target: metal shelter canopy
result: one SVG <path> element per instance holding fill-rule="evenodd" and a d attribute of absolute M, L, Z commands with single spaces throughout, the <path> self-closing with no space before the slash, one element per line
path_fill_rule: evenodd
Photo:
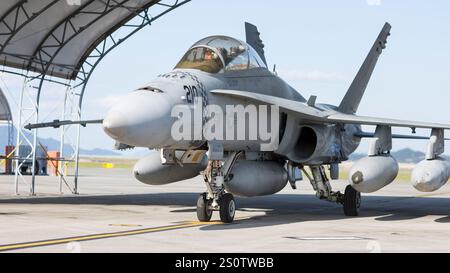
<path fill-rule="evenodd" d="M 35 194 L 35 174 L 39 173 L 36 152 L 39 147 L 44 148 L 38 141 L 36 129 L 27 132 L 25 128 L 28 123 L 39 123 L 40 99 L 44 81 L 60 84 L 65 87 L 65 92 L 61 92 L 61 96 L 65 98 L 62 105 L 61 120 L 81 121 L 81 108 L 86 86 L 93 72 L 101 60 L 116 47 L 143 28 L 167 13 L 192 0 L 0 0 L 0 71 L 23 76 L 24 80 L 20 99 L 19 112 L 16 123 L 17 135 L 16 144 L 15 175 L 16 193 L 19 193 L 19 179 L 29 185 L 31 194 Z M 78 163 L 80 135 L 80 126 L 76 126 L 76 141 L 72 146 L 70 157 L 64 149 L 67 132 L 71 126 L 61 126 L 60 160 L 76 162 L 72 186 L 69 182 L 67 173 L 61 169 L 59 173 L 61 193 L 63 184 L 67 185 L 72 193 L 77 193 Z M 32 174 L 31 183 L 22 174 L 21 167 L 26 166 L 27 162 L 32 162 L 31 170 Z M 25 155 L 20 150 L 22 145 L 31 146 L 31 151 Z"/>
<path fill-rule="evenodd" d="M 91 52 L 110 34 L 146 9 L 161 1 L 151 0 L 32 0 L 1 0 L 0 5 L 0 65 L 11 67 L 26 71 L 30 71 L 65 79 L 75 80 L 82 65 Z"/>

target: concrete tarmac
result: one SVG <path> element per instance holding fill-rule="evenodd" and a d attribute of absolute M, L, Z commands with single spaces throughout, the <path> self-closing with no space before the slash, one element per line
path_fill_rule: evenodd
<path fill-rule="evenodd" d="M 360 217 L 345 217 L 341 206 L 316 199 L 308 181 L 299 182 L 299 189 L 293 190 L 288 186 L 280 193 L 272 196 L 251 198 L 236 198 L 238 209 L 235 223 L 223 224 L 217 221 L 202 224 L 196 220 L 195 204 L 199 193 L 204 191 L 204 183 L 200 177 L 166 186 L 148 186 L 135 181 L 129 169 L 81 169 L 79 183 L 80 195 L 60 194 L 58 180 L 54 177 L 37 177 L 36 196 L 29 196 L 27 185 L 20 183 L 21 196 L 14 195 L 14 176 L 0 176 L 0 251 L 7 252 L 248 252 L 450 252 L 450 189 L 448 184 L 437 192 L 423 195 L 406 182 L 395 182 L 377 193 L 364 195 Z M 344 190 L 346 181 L 334 181 L 334 189 Z M 218 213 L 214 213 L 213 220 L 219 220 Z"/>

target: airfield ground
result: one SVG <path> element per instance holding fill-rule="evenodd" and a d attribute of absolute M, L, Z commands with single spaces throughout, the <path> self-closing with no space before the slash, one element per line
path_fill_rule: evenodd
<path fill-rule="evenodd" d="M 94 164 L 81 169 L 79 195 L 58 194 L 58 179 L 50 176 L 38 177 L 37 196 L 29 197 L 23 184 L 21 196 L 14 195 L 13 176 L 0 176 L 0 251 L 9 252 L 450 252 L 450 191 L 449 184 L 433 194 L 420 194 L 407 182 L 397 181 L 377 193 L 363 196 L 363 206 L 360 217 L 352 218 L 343 216 L 343 207 L 315 199 L 308 181 L 299 182 L 299 190 L 292 190 L 289 186 L 275 196 L 251 198 L 237 198 L 237 220 L 232 224 L 222 224 L 216 221 L 209 223 L 200 223 L 196 221 L 195 205 L 198 194 L 205 190 L 201 177 L 170 185 L 155 187 L 145 185 L 135 181 L 128 166 L 124 165 L 109 169 Z M 334 187 L 341 190 L 345 187 L 346 181 L 335 181 Z M 212 219 L 219 219 L 216 212 Z"/>

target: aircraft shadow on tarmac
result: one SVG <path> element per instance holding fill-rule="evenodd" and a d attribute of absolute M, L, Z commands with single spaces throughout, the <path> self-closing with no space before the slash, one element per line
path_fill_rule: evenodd
<path fill-rule="evenodd" d="M 236 197 L 238 209 L 235 222 L 228 225 L 210 225 L 202 227 L 203 230 L 236 229 L 260 227 L 311 221 L 323 221 L 338 220 L 348 218 L 343 215 L 342 206 L 319 200 L 313 195 L 297 194 L 279 194 L 265 197 L 243 198 Z M 30 197 L 24 198 L 0 199 L 0 204 L 54 204 L 117 205 L 156 206 L 167 206 L 175 208 L 170 212 L 178 213 L 187 212 L 192 213 L 195 220 L 195 205 L 199 193 L 153 193 L 148 194 L 113 195 L 87 196 Z M 450 223 L 450 198 L 416 197 L 394 197 L 369 195 L 371 196 L 363 196 L 363 203 L 359 218 L 373 217 L 378 221 L 397 221 L 414 219 L 430 215 L 440 217 L 434 221 L 438 223 Z M 239 220 L 239 211 L 255 212 L 255 216 Z M 173 219 L 176 220 L 176 214 Z"/>

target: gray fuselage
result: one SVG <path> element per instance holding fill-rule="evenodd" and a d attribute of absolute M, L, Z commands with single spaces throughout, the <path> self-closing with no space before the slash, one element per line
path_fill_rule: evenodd
<path fill-rule="evenodd" d="M 206 139 L 195 139 L 177 140 L 173 138 L 171 130 L 173 125 L 177 118 L 172 116 L 172 111 L 175 105 L 192 106 L 198 97 L 202 99 L 204 105 L 216 105 L 224 109 L 231 105 L 241 105 L 245 107 L 249 105 L 262 105 L 257 102 L 239 98 L 218 96 L 209 92 L 216 89 L 238 90 L 273 96 L 305 103 L 305 98 L 298 92 L 275 74 L 264 68 L 256 68 L 247 70 L 233 71 L 226 71 L 214 74 L 192 69 L 176 69 L 171 72 L 161 75 L 144 87 L 132 92 L 123 100 L 111 109 L 105 119 L 104 123 L 105 131 L 116 141 L 132 146 L 156 149 L 160 148 L 185 150 L 197 148 L 205 144 Z M 312 164 L 338 162 L 343 160 L 359 146 L 359 139 L 353 137 L 353 132 L 360 130 L 358 126 L 350 125 L 338 128 L 334 125 L 312 124 L 304 124 L 299 120 L 280 110 L 280 144 L 278 149 L 272 151 L 279 155 L 284 156 L 296 162 Z M 224 151 L 245 151 L 260 152 L 262 141 L 258 139 L 252 140 L 246 138 L 242 140 L 236 139 L 229 140 L 223 139 L 216 140 L 223 146 Z M 317 104 L 317 109 L 321 111 L 334 111 L 335 107 Z M 301 127 L 307 125 L 312 134 L 302 134 Z M 345 138 L 346 131 L 352 133 L 349 138 Z M 231 129 L 224 124 L 224 133 Z"/>

